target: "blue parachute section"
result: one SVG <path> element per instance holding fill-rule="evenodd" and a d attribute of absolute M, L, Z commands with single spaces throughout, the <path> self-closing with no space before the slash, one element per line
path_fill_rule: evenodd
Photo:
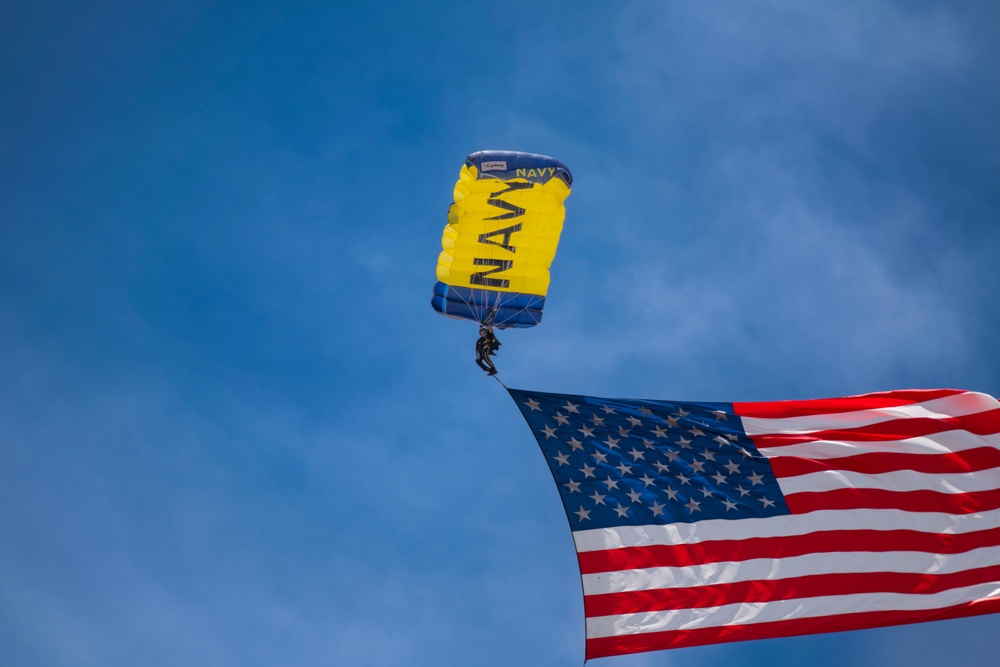
<path fill-rule="evenodd" d="M 551 178 L 560 178 L 568 187 L 572 187 L 572 175 L 568 168 L 560 161 L 547 156 L 529 153 L 493 150 L 495 151 L 479 151 L 466 157 L 466 165 L 475 167 L 482 178 L 495 178 L 504 181 L 517 178 L 524 179 L 530 182 L 545 183 Z"/>
<path fill-rule="evenodd" d="M 450 317 L 473 320 L 486 324 L 490 324 L 500 329 L 533 327 L 541 321 L 545 298 L 537 295 L 507 292 L 451 286 L 439 281 L 434 287 L 432 305 L 435 310 Z"/>

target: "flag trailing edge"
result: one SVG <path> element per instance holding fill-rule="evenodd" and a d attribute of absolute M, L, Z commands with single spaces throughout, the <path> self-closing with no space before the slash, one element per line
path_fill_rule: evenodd
<path fill-rule="evenodd" d="M 726 642 L 867 628 L 1000 612 L 1000 402 L 986 394 L 952 389 L 892 391 L 830 399 L 747 403 L 716 403 L 613 399 L 510 389 L 552 472 L 573 533 L 584 591 L 588 658 Z"/>

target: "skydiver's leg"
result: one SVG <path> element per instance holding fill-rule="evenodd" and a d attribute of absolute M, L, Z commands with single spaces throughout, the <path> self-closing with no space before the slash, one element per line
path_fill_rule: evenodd
<path fill-rule="evenodd" d="M 490 372 L 493 367 L 488 358 L 480 354 L 477 354 L 476 359 L 476 363 L 483 371 Z"/>
<path fill-rule="evenodd" d="M 490 359 L 488 354 L 477 353 L 476 362 L 479 367 L 490 375 L 495 375 L 497 372 L 495 367 Z"/>

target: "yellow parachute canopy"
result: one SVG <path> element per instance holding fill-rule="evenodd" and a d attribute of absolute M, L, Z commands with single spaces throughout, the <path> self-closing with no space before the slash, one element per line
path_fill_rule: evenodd
<path fill-rule="evenodd" d="M 470 155 L 462 168 L 454 190 L 454 201 L 449 210 L 436 270 L 438 281 L 434 289 L 433 308 L 446 315 L 491 324 L 500 328 L 533 326 L 539 322 L 550 279 L 549 269 L 554 258 L 565 218 L 564 201 L 571 191 L 572 175 L 561 162 L 547 156 L 503 151 L 484 151 Z"/>

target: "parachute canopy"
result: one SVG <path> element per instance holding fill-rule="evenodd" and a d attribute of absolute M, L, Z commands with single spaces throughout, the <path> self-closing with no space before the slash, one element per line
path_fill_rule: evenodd
<path fill-rule="evenodd" d="M 527 153 L 503 151 L 481 151 L 467 157 L 454 190 L 454 202 L 449 209 L 436 271 L 438 279 L 431 305 L 444 315 L 492 325 L 500 328 L 533 326 L 539 323 L 550 279 L 549 269 L 554 258 L 565 216 L 564 200 L 570 195 L 572 175 L 565 165 L 553 158 Z"/>

